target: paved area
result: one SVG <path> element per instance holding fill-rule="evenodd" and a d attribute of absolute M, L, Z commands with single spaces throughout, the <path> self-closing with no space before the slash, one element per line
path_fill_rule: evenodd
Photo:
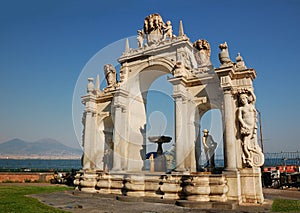
<path fill-rule="evenodd" d="M 35 198 L 48 205 L 71 212 L 79 213 L 80 212 L 88 212 L 111 213 L 109 212 L 119 213 L 124 212 L 129 213 L 133 212 L 148 213 L 160 212 L 158 213 L 171 212 L 177 213 L 190 212 L 207 212 L 205 213 L 212 212 L 270 212 L 272 201 L 279 193 L 280 198 L 295 199 L 299 199 L 300 195 L 299 191 L 288 192 L 285 190 L 266 189 L 266 195 L 265 193 L 266 200 L 264 204 L 260 205 L 244 205 L 238 206 L 233 210 L 229 210 L 220 206 L 216 209 L 210 209 L 203 206 L 202 208 L 192 207 L 194 208 L 183 207 L 175 205 L 175 201 L 155 200 L 142 200 L 142 198 L 128 199 L 117 199 L 117 196 L 113 195 L 93 194 L 74 191 L 71 190 L 62 192 L 58 192 L 46 194 L 31 195 Z"/>
<path fill-rule="evenodd" d="M 226 212 L 269 212 L 273 201 L 276 198 L 300 200 L 300 190 L 296 189 L 274 189 L 264 188 L 265 203 L 261 205 L 244 205 L 238 206 L 233 210 L 228 210 L 226 204 L 223 208 L 221 204 L 215 209 L 205 208 L 205 203 L 201 208 L 193 207 L 192 208 L 175 205 L 175 201 L 167 200 L 148 199 L 124 197 L 117 199 L 116 195 L 93 194 L 69 190 L 46 194 L 29 195 L 46 204 L 57 208 L 76 213 L 83 212 L 111 213 L 119 213 L 123 212 L 130 213 L 160 213 L 171 212 L 178 213 L 189 212 L 193 213 Z M 50 184 L 32 183 L 7 183 L 4 185 L 18 185 L 22 186 L 27 185 L 54 186 Z"/>

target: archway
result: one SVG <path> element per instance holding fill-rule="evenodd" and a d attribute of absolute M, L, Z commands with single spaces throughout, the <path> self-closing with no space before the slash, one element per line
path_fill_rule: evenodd
<path fill-rule="evenodd" d="M 154 80 L 147 92 L 146 101 L 146 113 L 147 117 L 146 134 L 146 154 L 148 159 L 152 153 L 155 157 L 157 155 L 157 151 L 158 145 L 152 142 L 150 142 L 148 138 L 152 136 L 169 136 L 172 138 L 171 142 L 162 144 L 162 146 L 166 160 L 166 169 L 170 170 L 174 169 L 174 164 L 175 156 L 170 152 L 173 152 L 175 143 L 174 124 L 174 100 L 172 97 L 173 89 L 172 85 L 167 81 L 168 75 L 163 75 Z M 146 159 L 146 168 L 150 170 L 150 161 Z"/>
<path fill-rule="evenodd" d="M 147 98 L 149 91 L 151 92 L 150 88 L 154 81 L 162 76 L 165 78 L 164 83 L 171 85 L 169 82 L 166 82 L 166 75 L 171 73 L 170 67 L 160 64 L 155 64 L 155 65 L 143 68 L 139 71 L 136 71 L 135 75 L 132 75 L 126 84 L 123 85 L 123 88 L 126 88 L 128 92 L 128 97 L 127 108 L 130 109 L 125 112 L 127 119 L 126 123 L 127 125 L 127 133 L 124 138 L 129 142 L 121 149 L 125 150 L 125 159 L 126 163 L 122 169 L 131 171 L 145 169 L 145 165 L 147 137 L 146 131 L 147 129 L 147 105 L 149 102 Z M 162 92 L 163 94 L 163 87 L 162 87 L 155 93 Z M 169 106 L 173 109 L 172 105 Z"/>
<path fill-rule="evenodd" d="M 203 131 L 204 129 L 208 130 L 213 139 L 217 144 L 217 146 L 214 152 L 215 153 L 214 155 L 215 167 L 218 168 L 224 167 L 224 163 L 223 142 L 223 134 L 224 132 L 222 120 L 222 114 L 220 110 L 218 109 L 210 109 L 204 113 L 200 119 L 200 123 L 201 131 L 199 132 L 200 136 L 198 137 L 202 138 L 203 136 Z M 207 161 L 204 151 L 203 147 L 202 143 L 201 167 L 204 168 Z"/>

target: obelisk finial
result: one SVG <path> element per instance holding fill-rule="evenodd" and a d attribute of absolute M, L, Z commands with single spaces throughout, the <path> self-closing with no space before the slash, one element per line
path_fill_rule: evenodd
<path fill-rule="evenodd" d="M 129 45 L 129 41 L 127 37 L 125 47 L 125 51 L 126 53 L 129 52 L 130 48 Z"/>
<path fill-rule="evenodd" d="M 182 20 L 180 20 L 179 28 L 179 32 L 178 36 L 184 36 L 184 33 Z"/>
<path fill-rule="evenodd" d="M 96 80 L 96 82 L 95 86 L 96 90 L 100 90 L 100 77 L 98 73 Z"/>

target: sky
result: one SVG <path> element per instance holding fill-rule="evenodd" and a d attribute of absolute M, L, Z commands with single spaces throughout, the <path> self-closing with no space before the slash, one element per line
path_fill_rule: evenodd
<path fill-rule="evenodd" d="M 76 136 L 73 125 L 72 111 L 74 108 L 73 93 L 79 105 L 78 87 L 84 95 L 86 89 L 77 85 L 86 77 L 95 77 L 95 73 L 102 73 L 104 64 L 100 61 L 94 61 L 93 72 L 86 71 L 87 65 L 101 50 L 118 41 L 122 43 L 128 37 L 135 38 L 137 30 L 142 28 L 145 17 L 153 13 L 159 13 L 164 21 L 171 20 L 175 34 L 178 34 L 178 22 L 182 19 L 185 33 L 192 42 L 201 39 L 206 39 L 211 45 L 211 60 L 215 68 L 220 65 L 218 58 L 218 45 L 227 40 L 231 59 L 234 60 L 239 51 L 248 67 L 256 69 L 257 77 L 254 82 L 255 92 L 257 97 L 256 108 L 261 112 L 264 144 L 265 152 L 295 151 L 300 150 L 298 133 L 300 132 L 299 92 L 300 26 L 300 0 L 260 0 L 242 1 L 230 0 L 226 1 L 220 0 L 203 1 L 195 0 L 188 1 L 176 0 L 169 1 L 145 0 L 112 1 L 80 0 L 0 0 L 0 95 L 1 99 L 0 112 L 0 143 L 17 137 L 31 142 L 42 138 L 53 138 L 69 146 L 78 146 L 80 138 Z M 75 110 L 80 118 L 82 112 Z"/>

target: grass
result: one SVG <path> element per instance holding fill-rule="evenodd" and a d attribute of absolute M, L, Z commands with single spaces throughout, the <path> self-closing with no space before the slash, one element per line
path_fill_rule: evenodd
<path fill-rule="evenodd" d="M 300 212 L 300 200 L 294 200 L 278 199 L 274 199 L 274 200 L 273 204 L 271 208 L 271 212 Z"/>
<path fill-rule="evenodd" d="M 49 193 L 57 191 L 67 190 L 71 188 L 63 186 L 15 186 L 7 185 L 9 186 L 1 185 L 0 188 L 0 213 L 24 212 L 24 213 L 49 212 L 59 213 L 66 212 L 46 205 L 33 198 L 24 195 L 34 194 Z"/>

